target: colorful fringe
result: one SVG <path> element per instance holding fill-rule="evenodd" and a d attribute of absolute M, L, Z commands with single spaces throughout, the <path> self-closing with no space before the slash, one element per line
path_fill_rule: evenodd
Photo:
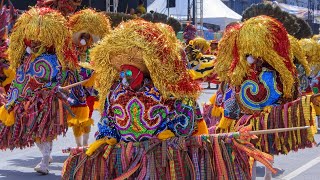
<path fill-rule="evenodd" d="M 270 163 L 272 157 L 263 153 L 256 149 L 249 143 L 245 143 L 225 137 L 201 136 L 195 136 L 187 138 L 174 138 L 163 141 L 155 139 L 138 143 L 120 143 L 114 146 L 103 144 L 91 156 L 87 156 L 84 149 L 72 149 L 70 155 L 64 164 L 62 172 L 62 179 L 68 180 L 79 179 L 84 179 L 88 180 L 92 179 L 183 179 L 250 179 L 251 177 L 251 170 L 249 162 L 250 156 L 261 162 L 273 170 Z"/>
<path fill-rule="evenodd" d="M 314 135 L 315 133 L 313 129 L 315 125 L 314 119 L 315 115 L 312 105 L 311 100 L 311 96 L 305 96 L 300 99 L 287 103 L 283 105 L 274 106 L 266 108 L 263 112 L 257 115 L 243 115 L 237 123 L 235 128 L 240 128 L 247 125 L 251 124 L 254 130 L 260 130 L 280 128 L 298 127 L 305 126 L 311 126 L 311 128 L 302 130 L 291 131 L 282 133 L 263 135 L 259 135 L 257 139 L 252 140 L 252 142 L 255 146 L 257 148 L 264 152 L 275 155 L 282 154 L 286 154 L 293 150 L 294 151 L 301 149 L 307 148 L 311 148 L 315 144 Z"/>
<path fill-rule="evenodd" d="M 278 128 L 283 128 L 307 126 L 311 126 L 311 128 L 309 129 L 292 131 L 283 133 L 263 135 L 259 135 L 257 139 L 252 140 L 252 142 L 255 146 L 257 148 L 264 152 L 269 153 L 275 155 L 282 154 L 286 154 L 293 150 L 296 151 L 300 149 L 309 148 L 313 147 L 315 142 L 314 138 L 315 130 L 315 105 L 314 101 L 317 101 L 317 98 L 311 98 L 311 94 L 307 96 L 304 96 L 294 101 L 287 103 L 283 105 L 271 106 L 265 108 L 260 114 L 248 115 L 244 115 L 238 120 L 233 123 L 236 125 L 231 125 L 229 129 L 222 131 L 217 132 L 217 124 L 218 121 L 214 119 L 214 116 L 204 115 L 207 120 L 211 120 L 213 121 L 207 124 L 212 124 L 208 128 L 210 134 L 222 132 L 232 132 L 243 127 L 243 126 L 252 125 L 254 130 L 262 130 Z M 204 106 L 204 113 L 208 113 L 213 106 L 212 105 L 208 106 Z"/>
<path fill-rule="evenodd" d="M 24 100 L 23 102 L 19 103 L 14 106 L 12 111 L 16 112 L 15 113 L 15 123 L 11 126 L 5 126 L 2 124 L 0 124 L 0 149 L 6 149 L 23 148 L 32 146 L 35 141 L 40 142 L 45 142 L 53 139 L 57 136 L 61 134 L 65 135 L 68 127 L 67 124 L 67 116 L 69 107 L 68 106 L 68 102 L 62 98 L 60 93 L 57 93 L 55 89 L 53 90 L 42 90 L 34 93 L 34 96 Z"/>

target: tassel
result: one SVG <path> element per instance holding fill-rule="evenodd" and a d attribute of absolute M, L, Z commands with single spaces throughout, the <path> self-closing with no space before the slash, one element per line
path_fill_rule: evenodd
<path fill-rule="evenodd" d="M 211 100 L 209 100 L 213 107 L 211 112 L 211 116 L 220 118 L 222 116 L 223 112 L 223 108 L 222 108 L 218 106 L 216 106 L 216 99 L 217 93 L 216 93 L 209 99 Z"/>
<path fill-rule="evenodd" d="M 192 135 L 194 136 L 201 135 L 205 135 L 209 134 L 206 122 L 203 120 L 199 120 L 201 121 L 197 121 L 197 130 L 195 134 Z"/>
<path fill-rule="evenodd" d="M 15 71 L 10 68 L 6 69 L 3 69 L 3 72 L 6 77 L 8 77 L 4 80 L 6 81 L 3 81 L 2 86 L 4 87 L 10 84 L 11 84 L 11 83 L 14 79 L 16 74 Z"/>
<path fill-rule="evenodd" d="M 14 111 L 11 111 L 10 114 L 4 106 L 1 106 L 0 109 L 0 121 L 6 126 L 12 126 L 14 124 L 15 120 L 15 116 Z"/>
<path fill-rule="evenodd" d="M 88 106 L 83 106 L 79 107 L 72 107 L 71 109 L 75 117 L 71 117 L 73 116 L 70 114 L 68 116 L 68 125 L 71 126 L 88 126 L 92 125 L 92 119 L 89 118 L 89 110 Z"/>
<path fill-rule="evenodd" d="M 218 127 L 222 129 L 228 129 L 234 120 L 223 116 L 220 121 Z"/>
<path fill-rule="evenodd" d="M 89 80 L 82 84 L 84 87 L 93 87 L 95 82 L 96 77 L 95 72 L 89 79 Z"/>
<path fill-rule="evenodd" d="M 99 101 L 95 101 L 94 104 L 94 108 L 95 110 L 99 109 L 100 105 L 100 102 Z"/>

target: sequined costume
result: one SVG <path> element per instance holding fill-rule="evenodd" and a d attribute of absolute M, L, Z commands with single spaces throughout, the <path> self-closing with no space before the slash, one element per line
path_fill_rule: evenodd
<path fill-rule="evenodd" d="M 149 79 L 145 79 L 143 87 L 136 92 L 120 83 L 116 84 L 114 89 L 111 92 L 106 100 L 104 113 L 100 122 L 98 125 L 99 131 L 97 139 L 105 138 L 106 137 L 115 138 L 119 141 L 131 142 L 129 141 L 137 142 L 147 140 L 157 135 L 165 130 L 170 130 L 177 136 L 191 136 L 197 128 L 197 123 L 195 122 L 202 120 L 201 112 L 199 108 L 194 108 L 191 106 L 180 100 L 173 98 L 166 99 L 162 97 L 159 91 L 154 86 Z"/>

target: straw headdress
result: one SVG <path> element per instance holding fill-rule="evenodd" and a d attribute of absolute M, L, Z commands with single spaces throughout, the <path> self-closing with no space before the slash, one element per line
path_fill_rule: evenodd
<path fill-rule="evenodd" d="M 301 47 L 304 51 L 307 58 L 308 63 L 310 67 L 314 70 L 319 71 L 320 69 L 320 46 L 315 40 L 311 39 L 301 39 L 299 42 L 299 43 Z"/>
<path fill-rule="evenodd" d="M 281 80 L 283 84 L 284 94 L 285 98 L 291 98 L 294 83 L 295 67 L 291 58 L 289 38 L 288 40 L 287 32 L 281 23 L 271 17 L 265 16 L 258 16 L 245 21 L 242 25 L 238 25 L 238 28 L 234 28 L 224 37 L 219 45 L 219 51 L 216 66 L 226 66 L 222 68 L 215 68 L 218 75 L 224 79 L 229 79 L 231 85 L 239 86 L 243 82 L 246 75 L 248 75 L 250 66 L 247 62 L 246 57 L 250 55 L 256 58 L 260 58 L 262 59 L 276 70 L 280 75 Z M 226 72 L 226 67 L 229 70 Z M 231 60 L 233 63 L 229 64 Z"/>
<path fill-rule="evenodd" d="M 112 85 L 119 75 L 117 66 L 128 64 L 146 68 L 145 73 L 149 73 L 154 84 L 163 96 L 165 98 L 172 96 L 178 98 L 182 98 L 186 97 L 196 99 L 199 94 L 199 84 L 192 80 L 190 76 L 187 72 L 185 63 L 181 58 L 180 54 L 181 50 L 181 46 L 172 33 L 174 32 L 170 27 L 159 23 L 155 24 L 141 20 L 131 20 L 121 24 L 94 47 L 91 52 L 90 56 L 96 76 L 96 85 L 101 97 L 101 107 L 104 108 L 104 101 Z M 122 58 L 115 58 L 119 56 Z"/>
<path fill-rule="evenodd" d="M 98 39 L 102 39 L 103 37 L 111 31 L 110 21 L 104 13 L 98 12 L 92 9 L 85 9 L 75 13 L 74 15 L 70 16 L 69 21 L 69 26 L 72 32 L 73 36 L 79 36 L 81 32 L 82 33 L 88 33 L 98 38 Z"/>
<path fill-rule="evenodd" d="M 26 46 L 24 40 L 36 41 L 40 42 L 42 47 L 49 48 L 54 48 L 57 57 L 63 68 L 65 68 L 68 66 L 72 66 L 75 61 L 74 55 L 72 49 L 72 45 L 71 34 L 67 27 L 67 22 L 65 18 L 58 12 L 49 8 L 32 8 L 26 12 L 19 17 L 15 25 L 12 33 L 10 37 L 10 44 L 8 50 L 8 57 L 11 67 L 15 69 L 21 64 L 21 60 L 25 53 Z"/>

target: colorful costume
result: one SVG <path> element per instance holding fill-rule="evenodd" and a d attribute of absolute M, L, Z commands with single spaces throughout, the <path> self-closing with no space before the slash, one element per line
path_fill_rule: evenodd
<path fill-rule="evenodd" d="M 290 35 L 288 35 L 290 42 L 291 51 L 293 59 L 293 61 L 296 67 L 299 83 L 300 87 L 300 91 L 302 95 L 305 95 L 310 94 L 310 93 L 312 90 L 310 86 L 309 76 L 311 72 L 311 70 L 308 61 L 307 61 L 305 52 L 301 47 L 299 43 L 299 40 Z"/>
<path fill-rule="evenodd" d="M 170 27 L 163 24 L 155 24 L 139 20 L 134 20 L 121 24 L 92 49 L 90 56 L 96 76 L 96 87 L 99 91 L 102 117 L 98 125 L 97 141 L 93 143 L 85 153 L 78 148 L 69 157 L 65 162 L 62 175 L 63 180 L 72 178 L 79 179 L 112 179 L 116 178 L 123 179 L 129 178 L 146 179 L 185 179 L 190 177 L 196 179 L 212 179 L 223 178 L 228 179 L 237 178 L 250 179 L 249 152 L 263 162 L 267 161 L 250 144 L 244 145 L 235 141 L 228 141 L 228 137 L 207 137 L 207 129 L 195 100 L 200 92 L 199 84 L 191 79 L 187 72 L 185 64 L 180 55 L 181 47 Z"/>
<path fill-rule="evenodd" d="M 5 95 L 8 90 L 10 86 L 10 84 L 14 75 L 14 72 L 10 69 L 9 68 L 9 64 L 6 59 L 7 59 L 7 56 L 5 52 L 6 51 L 8 47 L 7 32 L 7 24 L 8 26 L 7 17 L 8 15 L 6 6 L 5 6 L 1 9 L 0 16 L 0 106 L 4 105 L 7 101 Z"/>
<path fill-rule="evenodd" d="M 201 38 L 196 38 L 192 40 L 191 40 L 188 45 L 185 49 L 186 55 L 187 53 L 188 66 L 189 72 L 193 79 L 195 79 L 207 82 L 217 82 L 217 78 L 213 72 L 214 65 L 215 59 L 216 57 L 212 55 L 207 55 L 210 54 L 210 44 L 205 39 Z"/>
<path fill-rule="evenodd" d="M 251 124 L 255 130 L 291 127 L 310 125 L 314 126 L 314 119 L 311 115 L 313 111 L 311 107 L 311 96 L 307 96 L 299 97 L 299 82 L 296 67 L 293 60 L 294 55 L 297 59 L 297 64 L 301 64 L 308 71 L 307 63 L 303 59 L 303 55 L 298 55 L 297 46 L 293 44 L 294 39 L 289 40 L 287 33 L 283 27 L 278 21 L 266 16 L 260 16 L 250 19 L 241 24 L 236 24 L 228 29 L 219 44 L 219 50 L 215 67 L 215 71 L 223 83 L 217 93 L 212 99 L 213 107 L 212 114 L 222 117 L 216 129 L 224 131 L 234 131 L 240 126 Z M 281 153 L 286 154 L 291 150 L 296 150 L 300 148 L 311 147 L 314 143 L 314 131 L 308 130 L 295 131 L 277 135 L 267 135 L 259 136 L 254 145 L 266 153 L 277 154 Z"/>
<path fill-rule="evenodd" d="M 8 103 L 0 108 L 0 119 L 2 123 L 0 127 L 0 149 L 8 149 L 31 147 L 35 142 L 43 155 L 42 160 L 35 169 L 36 171 L 44 174 L 48 174 L 48 165 L 50 157 L 52 142 L 57 136 L 66 133 L 67 127 L 68 102 L 64 95 L 60 93 L 58 86 L 63 86 L 67 75 L 67 68 L 72 67 L 75 62 L 71 39 L 71 35 L 66 26 L 66 19 L 59 13 L 53 10 L 46 8 L 33 8 L 20 16 L 10 37 L 10 44 L 8 50 L 8 58 L 10 62 L 10 67 L 16 70 L 16 75 L 7 93 Z"/>
<path fill-rule="evenodd" d="M 73 43 L 76 49 L 78 56 L 78 61 L 81 63 L 90 63 L 89 55 L 89 51 L 93 44 L 103 38 L 111 29 L 110 24 L 108 18 L 104 14 L 96 12 L 91 9 L 86 9 L 78 12 L 73 15 L 69 18 L 69 27 L 71 28 L 73 35 Z M 72 104 L 72 110 L 76 117 L 70 117 L 68 120 L 69 125 L 73 127 L 73 131 L 75 136 L 77 145 L 79 146 L 87 146 L 89 137 L 90 127 L 94 121 L 91 118 L 94 108 L 94 104 L 97 99 L 97 93 L 93 87 L 93 83 L 88 82 L 84 85 L 88 87 L 79 86 L 75 89 L 71 90 L 71 98 L 75 100 Z M 80 70 L 75 70 L 73 78 L 73 83 L 84 80 L 89 79 L 93 73 L 92 70 L 80 67 Z M 81 143 L 81 137 L 83 134 L 83 143 Z"/>
<path fill-rule="evenodd" d="M 306 56 L 306 58 L 310 67 L 311 71 L 309 78 L 308 90 L 307 94 L 315 94 L 319 93 L 320 85 L 320 62 L 319 58 L 320 56 L 320 45 L 313 39 L 300 39 L 299 43 L 304 52 Z M 320 108 L 319 97 L 316 97 L 314 102 L 315 112 L 316 110 L 316 115 L 319 116 L 320 114 Z"/>

